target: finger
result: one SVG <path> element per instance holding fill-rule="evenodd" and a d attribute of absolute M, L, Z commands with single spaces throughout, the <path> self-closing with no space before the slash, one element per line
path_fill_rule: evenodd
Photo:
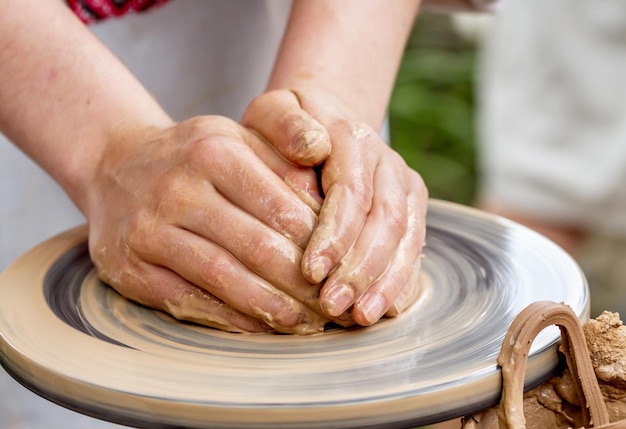
<path fill-rule="evenodd" d="M 202 237 L 229 252 L 249 270 L 298 300 L 314 308 L 319 309 L 318 297 L 320 286 L 309 283 L 303 276 L 300 267 L 303 250 L 294 243 L 228 201 L 224 197 L 207 186 L 204 190 L 204 199 L 190 199 L 162 208 L 161 212 L 164 217 L 177 220 L 179 225 L 191 232 Z"/>
<path fill-rule="evenodd" d="M 184 219 L 179 217 L 186 229 L 202 236 L 228 251 L 248 269 L 280 290 L 302 302 L 319 314 L 324 316 L 319 299 L 320 284 L 311 284 L 304 277 L 301 270 L 302 249 L 278 233 L 259 222 L 254 218 L 231 204 L 217 193 L 209 198 L 214 205 L 204 204 L 198 200 L 183 202 L 177 205 L 179 209 L 183 206 Z M 350 326 L 355 323 L 350 314 L 330 318 L 332 321 L 342 326 Z M 163 214 L 169 216 L 181 216 L 173 213 L 167 213 L 165 208 Z"/>
<path fill-rule="evenodd" d="M 284 181 L 305 204 L 307 204 L 316 215 L 319 215 L 323 199 L 320 194 L 317 190 L 307 190 L 308 187 L 297 183 L 297 177 L 295 181 L 290 177 L 284 177 Z"/>
<path fill-rule="evenodd" d="M 254 99 L 247 109 L 242 120 L 242 124 L 253 129 L 274 145 L 286 159 L 300 166 L 315 166 L 324 161 L 330 152 L 331 148 L 330 139 L 324 127 L 310 115 L 303 110 L 295 94 L 287 90 L 278 90 L 266 93 Z"/>
<path fill-rule="evenodd" d="M 375 191 L 371 210 L 355 243 L 337 267 L 329 276 L 322 289 L 320 296 L 321 307 L 329 316 L 338 316 L 352 306 L 375 280 L 385 272 L 396 249 L 407 228 L 407 190 L 403 187 L 404 177 L 398 177 L 397 163 L 381 161 L 376 171 L 374 185 Z M 388 305 L 380 300 L 375 300 L 375 296 L 367 302 L 377 307 Z M 370 312 L 378 312 L 379 308 L 372 308 Z M 385 309 L 380 309 L 380 314 L 384 313 Z"/>
<path fill-rule="evenodd" d="M 319 213 L 323 199 L 319 190 L 316 172 L 311 168 L 300 167 L 287 161 L 278 154 L 273 147 L 260 136 L 248 135 L 244 133 L 248 144 L 259 158 L 295 192 L 300 198 L 304 202 L 313 210 L 315 214 Z"/>
<path fill-rule="evenodd" d="M 327 320 L 304 304 L 264 280 L 247 269 L 229 252 L 202 237 L 180 228 L 166 227 L 159 230 L 157 234 L 151 234 L 142 240 L 143 246 L 134 245 L 140 258 L 156 265 L 162 265 L 177 273 L 191 283 L 205 290 L 238 310 L 255 318 L 260 318 L 279 332 L 305 334 L 322 331 Z"/>
<path fill-rule="evenodd" d="M 270 227 L 304 248 L 317 221 L 317 216 L 293 191 L 254 154 L 250 147 L 243 143 L 241 135 L 236 137 L 224 136 L 198 139 L 194 148 L 195 157 L 190 161 L 194 170 L 206 176 L 219 192 L 236 205 L 260 220 Z M 168 186 L 180 186 L 180 191 L 186 193 L 186 199 L 197 199 L 198 191 L 195 187 L 177 183 Z"/>
<path fill-rule="evenodd" d="M 407 284 L 408 287 L 403 287 L 400 293 L 394 302 L 385 313 L 385 317 L 396 317 L 419 300 L 425 300 L 429 298 L 432 290 L 425 288 L 422 279 L 421 263 L 425 254 L 421 253 L 413 266 L 412 272 Z M 367 320 L 374 318 L 369 317 Z"/>
<path fill-rule="evenodd" d="M 313 283 L 320 283 L 347 253 L 355 241 L 372 206 L 373 196 L 373 179 L 379 155 L 378 143 L 383 144 L 375 134 L 365 130 L 370 130 L 360 123 L 340 121 L 331 130 L 334 139 L 339 139 L 343 143 L 335 145 L 333 151 L 325 163 L 322 172 L 322 185 L 326 194 L 318 219 L 318 225 L 311 236 L 303 257 L 302 268 L 305 277 Z"/>
<path fill-rule="evenodd" d="M 231 332 L 264 332 L 272 330 L 270 326 L 261 320 L 250 316 L 236 310 L 222 301 L 186 281 L 174 273 L 164 268 L 145 263 L 140 263 L 135 270 L 125 270 L 120 282 L 108 281 L 106 274 L 100 277 L 124 296 L 139 303 L 168 313 L 179 320 L 190 321 L 210 327 Z"/>
<path fill-rule="evenodd" d="M 352 311 L 352 315 L 357 323 L 364 326 L 369 326 L 375 323 L 385 314 L 394 316 L 405 310 L 418 297 L 420 284 L 417 280 L 421 259 L 421 250 L 423 246 L 425 230 L 424 219 L 425 213 L 416 201 L 409 209 L 409 221 L 406 233 L 403 237 L 385 273 L 375 283 L 370 286 L 356 302 Z"/>

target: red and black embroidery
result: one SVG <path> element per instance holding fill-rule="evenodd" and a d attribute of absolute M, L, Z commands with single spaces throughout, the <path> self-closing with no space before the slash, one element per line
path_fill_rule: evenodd
<path fill-rule="evenodd" d="M 102 20 L 111 17 L 119 17 L 131 12 L 143 12 L 155 6 L 165 3 L 170 0 L 67 0 L 67 4 L 80 19 L 87 24 Z"/>

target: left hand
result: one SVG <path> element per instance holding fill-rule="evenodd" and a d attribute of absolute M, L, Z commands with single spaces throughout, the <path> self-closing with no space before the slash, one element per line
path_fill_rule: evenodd
<path fill-rule="evenodd" d="M 419 258 L 424 242 L 428 193 L 423 181 L 417 172 L 409 168 L 401 157 L 387 145 L 375 130 L 364 123 L 351 119 L 356 116 L 331 95 L 307 88 L 302 90 L 277 90 L 266 93 L 253 100 L 243 117 L 242 124 L 253 129 L 273 144 L 286 159 L 300 166 L 321 166 L 321 182 L 324 198 L 317 225 L 306 248 L 302 261 L 303 274 L 312 284 L 326 280 L 320 292 L 320 306 L 328 316 L 335 318 L 349 312 L 357 323 L 366 326 L 374 324 L 384 315 L 395 316 L 408 307 L 418 295 Z"/>
<path fill-rule="evenodd" d="M 134 133 L 112 134 L 86 187 L 88 191 L 84 207 L 89 223 L 89 250 L 99 277 L 127 298 L 169 313 L 175 317 L 231 331 L 264 331 L 272 328 L 280 332 L 305 334 L 321 331 L 328 320 L 321 315 L 318 299 L 320 285 L 311 285 L 303 276 L 300 269 L 301 256 L 317 220 L 317 214 L 285 184 L 311 191 L 306 195 L 315 200 L 318 179 L 310 169 L 300 169 L 286 162 L 257 135 L 229 119 L 221 116 L 201 116 L 163 127 L 133 127 Z"/>

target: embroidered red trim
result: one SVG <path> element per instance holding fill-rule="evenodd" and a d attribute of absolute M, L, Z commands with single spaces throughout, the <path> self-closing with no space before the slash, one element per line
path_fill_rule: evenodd
<path fill-rule="evenodd" d="M 137 12 L 143 12 L 155 6 L 168 2 L 170 0 L 67 0 L 67 3 L 70 8 L 84 23 L 88 24 L 103 20 L 112 17 L 120 17 L 128 13 Z"/>

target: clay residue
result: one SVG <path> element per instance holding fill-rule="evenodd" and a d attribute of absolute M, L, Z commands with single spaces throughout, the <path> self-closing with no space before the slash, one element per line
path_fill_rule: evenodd
<path fill-rule="evenodd" d="M 545 383 L 526 393 L 524 400 L 524 413 L 527 418 L 526 423 L 528 429 L 541 429 L 564 428 L 576 427 L 571 418 L 563 409 L 563 401 L 555 391 L 554 386 L 549 383 Z M 463 422 L 462 429 L 499 429 L 498 407 L 494 407 L 480 414 L 472 416 L 466 417 Z"/>
<path fill-rule="evenodd" d="M 321 204 L 317 201 L 315 197 L 304 189 L 298 187 L 289 177 L 285 177 L 284 181 L 296 194 L 301 200 L 311 208 L 316 215 L 319 215 L 321 208 Z"/>
<path fill-rule="evenodd" d="M 371 130 L 368 126 L 364 124 L 359 122 L 355 122 L 353 125 L 351 132 L 352 136 L 358 141 L 365 139 L 371 135 Z"/>
<path fill-rule="evenodd" d="M 583 326 L 592 362 L 598 379 L 607 385 L 620 389 L 626 389 L 626 327 L 624 327 L 617 313 L 604 312 L 595 320 L 590 321 Z M 612 353 L 606 353 L 608 349 Z"/>
<path fill-rule="evenodd" d="M 590 358 L 612 423 L 626 418 L 626 329 L 617 313 L 604 312 L 594 320 L 587 321 L 583 327 Z M 573 427 L 580 427 L 584 424 L 583 411 L 571 372 L 566 368 L 561 374 L 525 393 L 523 399 L 523 405 L 527 429 L 565 429 Z M 462 429 L 499 429 L 498 415 L 499 407 L 493 407 L 479 414 L 464 418 Z"/>
<path fill-rule="evenodd" d="M 294 144 L 295 153 L 297 154 L 297 158 L 306 165 L 313 164 L 320 159 L 320 148 L 327 146 L 330 150 L 330 139 L 327 133 L 324 130 L 315 129 L 309 130 L 299 135 Z M 327 152 L 322 159 L 325 159 L 328 154 Z"/>
<path fill-rule="evenodd" d="M 301 335 L 308 335 L 318 333 L 323 331 L 324 327 L 328 320 L 321 315 L 311 311 L 306 311 L 302 304 L 295 300 L 291 302 L 292 309 L 289 313 L 274 315 L 262 309 L 261 306 L 255 304 L 255 300 L 250 300 L 250 305 L 257 316 L 269 325 L 275 327 L 280 324 L 280 332 Z M 297 320 L 294 320 L 293 314 L 296 314 Z"/>
<path fill-rule="evenodd" d="M 164 305 L 170 315 L 179 320 L 183 320 L 192 322 L 229 332 L 261 332 L 269 330 L 269 326 L 258 320 L 248 317 L 206 293 L 198 292 L 199 293 L 189 294 L 184 296 L 175 304 L 165 299 Z"/>

